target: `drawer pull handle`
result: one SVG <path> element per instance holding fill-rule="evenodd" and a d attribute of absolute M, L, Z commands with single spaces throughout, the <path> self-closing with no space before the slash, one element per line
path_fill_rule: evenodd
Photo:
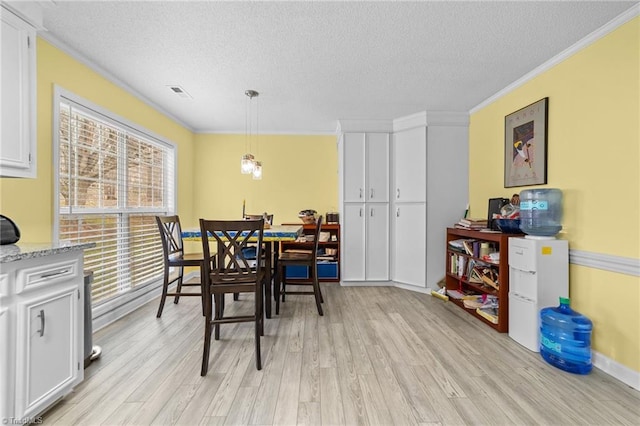
<path fill-rule="evenodd" d="M 40 310 L 40 312 L 38 316 L 40 318 L 41 322 L 41 326 L 40 330 L 38 330 L 39 335 L 40 333 L 40 337 L 44 337 L 45 327 L 45 314 L 44 310 Z"/>
<path fill-rule="evenodd" d="M 69 268 L 67 268 L 56 271 L 42 274 L 40 278 L 45 279 L 54 277 L 65 274 L 69 272 Z"/>
<path fill-rule="evenodd" d="M 371 188 L 370 193 L 370 198 L 373 199 L 374 197 L 374 190 L 375 189 Z"/>
<path fill-rule="evenodd" d="M 362 199 L 363 193 L 363 191 L 361 187 L 359 190 L 359 199 Z"/>

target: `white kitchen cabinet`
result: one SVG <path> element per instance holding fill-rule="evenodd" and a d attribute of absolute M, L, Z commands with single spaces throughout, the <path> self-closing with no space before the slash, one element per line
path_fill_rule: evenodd
<path fill-rule="evenodd" d="M 342 140 L 344 165 L 343 170 L 343 201 L 348 202 L 388 202 L 389 186 L 389 133 L 365 133 L 359 132 L 357 133 L 345 133 Z"/>
<path fill-rule="evenodd" d="M 384 131 L 366 132 L 348 132 L 342 133 L 340 138 L 341 206 L 343 222 L 342 230 L 341 265 L 341 278 L 342 282 L 389 281 L 389 203 L 389 133 Z"/>
<path fill-rule="evenodd" d="M 391 277 L 393 282 L 423 289 L 427 287 L 437 288 L 437 282 L 444 277 L 444 247 L 446 243 L 446 228 L 457 222 L 464 213 L 468 198 L 468 113 L 429 113 L 425 112 L 395 120 L 391 167 L 392 193 L 392 213 L 391 239 L 393 249 L 391 255 Z"/>
<path fill-rule="evenodd" d="M 365 279 L 368 281 L 389 281 L 389 207 L 388 203 L 368 203 L 366 210 L 366 230 L 365 245 L 366 249 L 365 264 Z"/>
<path fill-rule="evenodd" d="M 41 257 L 31 257 L 2 263 L 2 270 L 7 276 L 5 288 L 7 296 L 2 296 L 0 307 L 0 335 L 4 332 L 6 345 L 0 349 L 0 359 L 7 370 L 5 385 L 7 392 L 3 392 L 0 402 L 4 418 L 11 417 L 18 419 L 33 418 L 70 392 L 83 378 L 83 318 L 84 314 L 83 259 L 82 250 L 66 250 Z"/>
<path fill-rule="evenodd" d="M 393 155 L 393 163 L 392 167 L 394 178 L 393 180 L 394 184 L 392 194 L 393 200 L 397 202 L 422 202 L 426 201 L 427 140 L 427 130 L 425 126 L 400 131 L 394 133 Z"/>
<path fill-rule="evenodd" d="M 35 28 L 3 6 L 0 6 L 1 44 L 1 107 L 0 134 L 0 177 L 36 177 L 36 98 L 35 94 L 36 90 L 35 72 L 36 68 L 36 45 Z"/>
<path fill-rule="evenodd" d="M 358 282 L 369 281 L 389 281 L 389 232 L 388 203 L 345 203 L 343 211 L 343 232 L 342 236 L 343 246 L 341 250 L 342 256 L 341 277 L 342 281 L 354 281 Z"/>
<path fill-rule="evenodd" d="M 8 402 L 9 385 L 9 356 L 8 351 L 4 348 L 0 347 L 0 419 L 4 419 L 8 418 L 9 409 Z M 0 342 L 9 342 L 9 318 L 8 299 L 9 283 L 7 274 L 0 274 Z"/>
<path fill-rule="evenodd" d="M 394 205 L 393 248 L 393 281 L 401 283 L 425 288 L 426 266 L 427 255 L 426 250 L 426 203 L 404 203 Z"/>
<path fill-rule="evenodd" d="M 365 238 L 366 232 L 365 209 L 364 203 L 344 203 L 342 215 L 343 220 L 342 229 L 342 246 L 340 251 L 341 255 L 341 281 L 365 281 Z"/>

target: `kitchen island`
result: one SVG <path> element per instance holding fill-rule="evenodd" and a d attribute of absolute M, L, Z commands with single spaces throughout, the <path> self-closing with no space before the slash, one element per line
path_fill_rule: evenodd
<path fill-rule="evenodd" d="M 21 424 L 37 421 L 37 416 L 68 393 L 83 380 L 83 323 L 84 317 L 83 250 L 93 247 L 95 243 L 77 244 L 20 243 L 0 246 L 0 378 L 0 419 L 10 419 Z"/>

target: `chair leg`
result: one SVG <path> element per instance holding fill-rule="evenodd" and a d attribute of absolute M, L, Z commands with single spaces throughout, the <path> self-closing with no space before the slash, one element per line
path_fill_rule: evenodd
<path fill-rule="evenodd" d="M 234 301 L 238 301 L 239 299 L 239 293 L 233 293 L 233 299 Z"/>
<path fill-rule="evenodd" d="M 206 298 L 205 285 L 206 285 L 205 278 L 205 274 L 204 265 L 200 265 L 200 284 L 201 282 L 200 289 L 201 293 L 202 311 L 204 317 L 206 315 L 205 306 L 206 302 Z"/>
<path fill-rule="evenodd" d="M 217 294 L 214 296 L 215 302 L 215 312 L 214 319 L 217 320 L 221 319 L 223 315 L 223 301 L 224 295 Z M 219 341 L 220 335 L 220 323 L 215 323 L 214 326 L 214 339 Z"/>
<path fill-rule="evenodd" d="M 201 371 L 201 376 L 205 376 L 207 374 L 209 362 L 209 357 L 211 341 L 211 306 L 209 300 L 209 304 L 206 309 L 205 318 L 205 331 L 204 340 L 203 357 Z"/>
<path fill-rule="evenodd" d="M 167 295 L 168 289 L 168 285 L 169 275 L 168 268 L 165 268 L 164 274 L 163 285 L 162 293 L 160 303 L 159 309 L 158 309 L 156 317 L 159 318 L 161 317 L 163 309 Z"/>
<path fill-rule="evenodd" d="M 274 294 L 276 306 L 275 307 L 275 314 L 279 316 L 280 300 L 280 291 L 282 283 L 282 279 L 284 271 L 284 266 L 279 264 L 275 275 L 274 282 Z"/>
<path fill-rule="evenodd" d="M 282 302 L 285 302 L 286 286 L 286 266 L 283 266 L 281 278 L 282 287 L 281 291 L 282 295 Z"/>
<path fill-rule="evenodd" d="M 182 288 L 184 272 L 184 268 L 183 267 L 179 267 L 179 276 L 177 282 L 177 286 L 176 293 L 177 293 L 174 299 L 174 304 L 178 304 Z"/>
<path fill-rule="evenodd" d="M 257 370 L 261 370 L 262 366 L 261 363 L 261 359 L 260 338 L 264 333 L 263 324 L 262 291 L 258 283 L 255 294 L 256 299 L 255 308 L 255 318 L 256 322 L 255 327 L 255 339 L 256 361 L 256 366 Z"/>
<path fill-rule="evenodd" d="M 319 315 L 323 317 L 323 312 L 321 302 L 322 297 L 319 285 L 317 270 L 317 266 L 312 266 L 310 269 L 313 276 L 312 281 L 314 293 L 315 300 Z"/>

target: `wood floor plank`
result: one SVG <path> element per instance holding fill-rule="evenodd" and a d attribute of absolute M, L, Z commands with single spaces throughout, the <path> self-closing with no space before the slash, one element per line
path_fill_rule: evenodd
<path fill-rule="evenodd" d="M 359 381 L 363 398 L 364 405 L 366 409 L 368 424 L 373 425 L 390 425 L 394 424 L 393 419 L 390 413 L 378 380 L 375 374 L 371 375 L 359 375 Z"/>
<path fill-rule="evenodd" d="M 277 401 L 274 416 L 273 423 L 280 425 L 292 425 L 296 424 L 297 419 L 301 378 L 302 362 L 303 357 L 301 351 L 288 351 L 286 355 L 282 377 L 279 389 L 277 395 Z M 291 333 L 297 338 L 297 333 Z M 296 329 L 295 324 L 291 329 Z"/>
<path fill-rule="evenodd" d="M 320 371 L 321 410 L 321 414 L 322 424 L 335 425 L 346 425 L 345 420 L 342 402 L 342 396 L 340 391 L 339 376 L 339 370 L 335 367 L 322 368 L 321 366 Z"/>
<path fill-rule="evenodd" d="M 320 380 L 319 376 L 320 372 L 319 355 L 319 338 L 317 330 L 318 328 L 318 314 L 311 312 L 306 315 L 302 357 L 302 366 L 299 399 L 300 402 L 320 402 Z"/>
<path fill-rule="evenodd" d="M 322 425 L 320 406 L 320 402 L 300 402 L 298 408 L 297 425 L 302 426 L 318 426 Z"/>
<path fill-rule="evenodd" d="M 359 384 L 358 375 L 347 339 L 343 323 L 333 323 L 331 326 L 331 333 L 335 348 L 338 372 L 340 379 L 339 383 L 345 420 L 347 425 L 365 424 L 367 420 L 360 386 Z"/>
<path fill-rule="evenodd" d="M 258 387 L 240 387 L 236 393 L 233 404 L 228 411 L 228 415 L 225 417 L 208 417 L 211 419 L 224 419 L 224 424 L 229 425 L 248 425 L 250 417 L 251 410 L 248 408 L 254 405 L 256 400 L 258 397 Z"/>

